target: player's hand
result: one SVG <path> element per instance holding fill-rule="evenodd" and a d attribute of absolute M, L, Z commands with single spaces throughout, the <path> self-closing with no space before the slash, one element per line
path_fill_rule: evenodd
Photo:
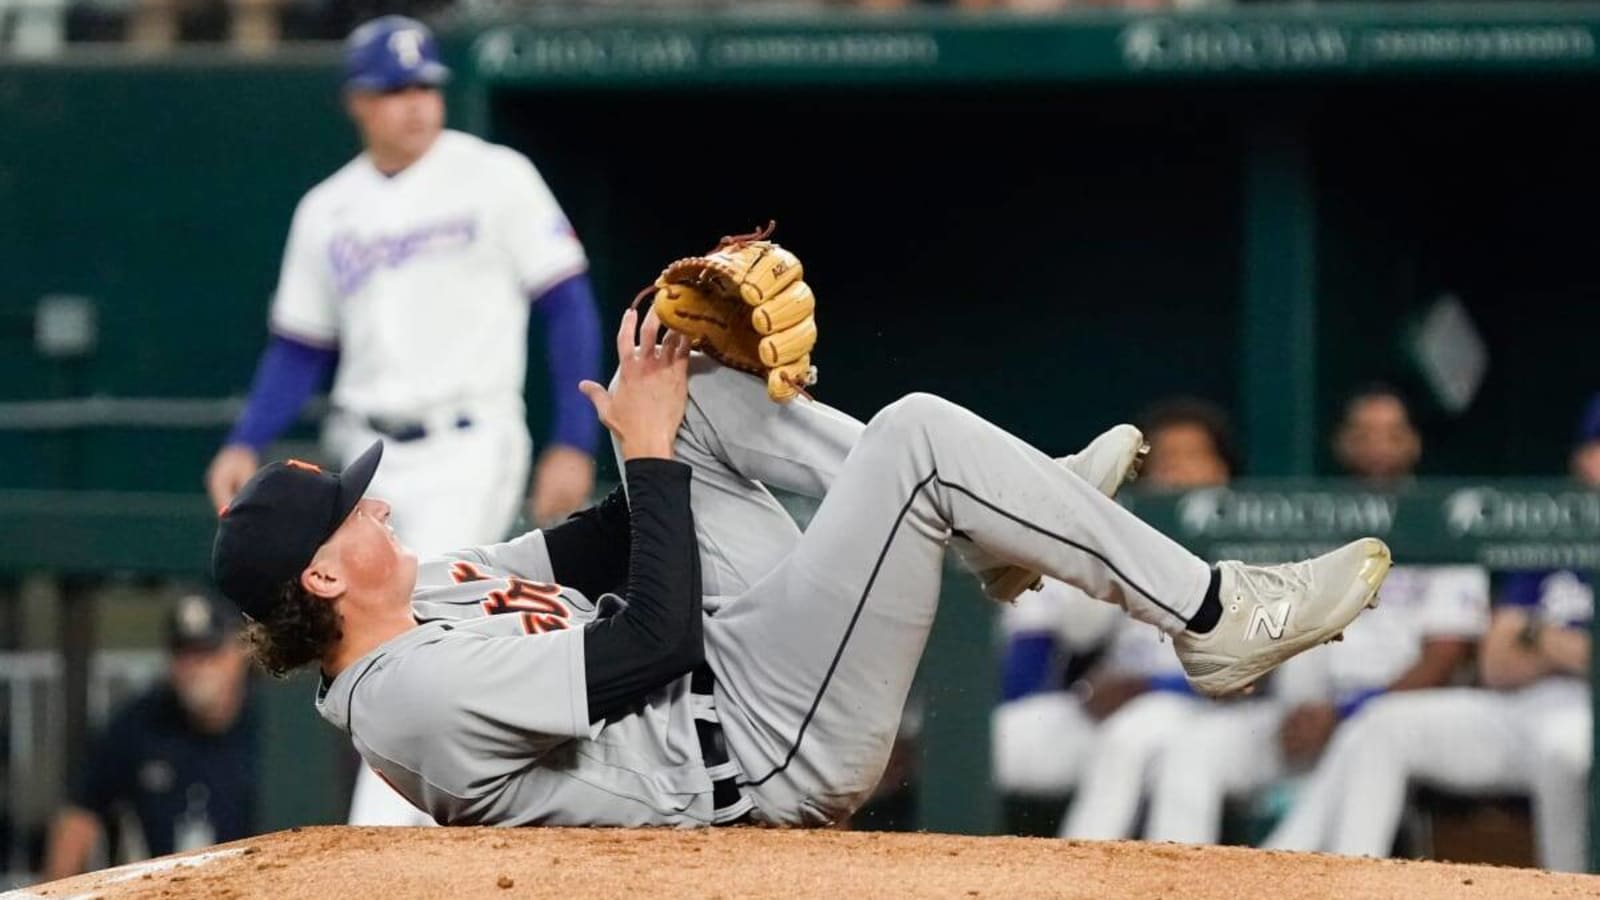
<path fill-rule="evenodd" d="M 638 312 L 630 308 L 623 316 L 616 340 L 619 362 L 618 376 L 611 392 L 594 381 L 583 381 L 579 388 L 593 404 L 600 420 L 617 439 L 624 460 L 639 458 L 672 458 L 673 444 L 686 407 L 689 338 L 671 331 L 659 345 L 661 325 L 653 310 L 646 314 L 635 339 Z"/>
<path fill-rule="evenodd" d="M 213 508 L 220 511 L 229 504 L 242 486 L 259 469 L 259 457 L 253 449 L 244 445 L 229 445 L 222 448 L 213 459 L 205 474 L 205 484 Z"/>
<path fill-rule="evenodd" d="M 1102 721 L 1109 717 L 1131 700 L 1149 691 L 1149 680 L 1143 677 L 1114 675 L 1092 679 L 1092 690 L 1084 703 L 1084 710 L 1094 721 Z"/>
<path fill-rule="evenodd" d="M 1333 705 L 1324 703 L 1306 703 L 1295 708 L 1286 716 L 1280 730 L 1280 740 L 1285 760 L 1295 767 L 1307 766 L 1315 762 L 1325 747 L 1338 723 L 1338 713 Z"/>
<path fill-rule="evenodd" d="M 536 527 L 547 527 L 560 521 L 588 503 L 594 487 L 595 462 L 590 455 L 573 447 L 555 444 L 543 451 L 536 466 L 529 504 L 529 514 Z"/>

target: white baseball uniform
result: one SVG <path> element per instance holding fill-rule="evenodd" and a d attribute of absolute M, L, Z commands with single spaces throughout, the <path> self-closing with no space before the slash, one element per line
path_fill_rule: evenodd
<path fill-rule="evenodd" d="M 331 452 L 345 462 L 382 435 L 371 427 L 372 419 L 421 423 L 428 436 L 402 442 L 386 438 L 384 465 L 372 489 L 391 500 L 396 533 L 421 554 L 502 539 L 513 521 L 526 484 L 531 448 L 522 396 L 526 371 L 529 298 L 586 269 L 586 256 L 560 207 L 532 163 L 515 151 L 448 129 L 420 159 L 396 175 L 385 176 L 362 154 L 307 193 L 295 211 L 270 320 L 274 331 L 307 344 L 338 347 L 340 355 L 325 438 Z"/>
<path fill-rule="evenodd" d="M 1077 784 L 1079 772 L 1097 724 L 1084 711 L 1079 695 L 1059 688 L 1026 695 L 998 705 L 991 716 L 992 765 L 995 785 L 1005 793 L 1049 797 L 1063 796 Z M 1121 617 L 1116 609 L 1054 579 L 1045 579 L 1040 591 L 1024 593 L 1014 604 L 1003 607 L 998 626 L 1007 641 L 1029 634 L 1044 634 L 1069 654 L 1087 654 L 1111 638 Z"/>
<path fill-rule="evenodd" d="M 358 156 L 305 195 L 294 214 L 270 319 L 273 331 L 305 344 L 338 348 L 340 356 L 323 437 L 329 453 L 346 463 L 380 436 L 386 441 L 384 463 L 370 490 L 391 502 L 395 531 L 421 554 L 502 540 L 515 520 L 527 484 L 532 448 L 523 404 L 530 299 L 587 268 L 585 253 L 559 205 L 533 164 L 515 150 L 447 129 L 420 159 L 394 176 L 382 174 L 365 154 Z M 352 805 L 351 824 L 432 824 L 362 768 Z M 404 441 L 393 437 L 397 423 L 426 433 Z"/>
<path fill-rule="evenodd" d="M 1336 736 L 1294 806 L 1266 841 L 1267 847 L 1326 851 L 1351 855 L 1386 856 L 1390 852 L 1412 781 L 1459 793 L 1526 793 L 1532 796 L 1541 865 L 1581 872 L 1587 859 L 1587 780 L 1592 742 L 1588 680 L 1556 674 L 1514 691 L 1456 688 L 1400 693 L 1379 698 L 1360 712 Z M 1593 608 L 1592 587 L 1570 571 L 1539 575 L 1534 614 L 1552 623 L 1587 631 Z"/>
<path fill-rule="evenodd" d="M 1280 749 L 1279 730 L 1285 715 L 1299 703 L 1323 702 L 1337 705 L 1390 684 L 1415 663 L 1426 640 L 1445 638 L 1478 639 L 1488 620 L 1488 575 L 1479 566 L 1396 567 L 1389 573 L 1378 608 L 1362 616 L 1347 629 L 1343 641 L 1310 650 L 1278 669 L 1268 698 L 1210 706 L 1187 723 L 1183 740 L 1167 747 L 1152 770 L 1147 839 L 1211 844 L 1219 840 L 1224 800 L 1247 797 L 1291 775 Z"/>
<path fill-rule="evenodd" d="M 1152 690 L 1129 701 L 1098 725 L 1079 775 L 1079 786 L 1060 828 L 1060 836 L 1081 839 L 1118 839 L 1132 836 L 1151 764 L 1182 732 L 1192 717 L 1211 703 L 1185 688 L 1178 690 Z M 1186 685 L 1171 649 L 1160 632 L 1141 623 L 1126 619 L 1113 639 L 1112 672 Z"/>
<path fill-rule="evenodd" d="M 998 706 L 991 720 L 995 782 L 1005 792 L 1050 797 L 1063 796 L 1077 787 L 1071 813 L 1063 824 L 1064 833 L 1079 830 L 1086 836 L 1114 836 L 1129 828 L 1139 800 L 1144 766 L 1181 724 L 1188 707 L 1199 702 L 1190 695 L 1158 691 L 1136 698 L 1104 722 L 1096 722 L 1085 710 L 1082 696 L 1068 690 L 1052 690 L 1024 696 Z M 1183 678 L 1172 649 L 1157 629 L 1125 617 L 1068 585 L 1048 579 L 1041 591 L 1025 594 L 1005 612 L 1001 625 L 1008 634 L 1049 633 L 1072 652 L 1085 653 L 1104 643 L 1106 653 L 1096 666 L 1100 673 L 1151 678 Z"/>

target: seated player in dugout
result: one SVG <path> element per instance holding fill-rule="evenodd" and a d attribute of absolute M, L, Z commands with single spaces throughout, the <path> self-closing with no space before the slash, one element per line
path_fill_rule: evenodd
<path fill-rule="evenodd" d="M 1391 563 L 1388 547 L 1375 538 L 1361 538 L 1316 559 L 1264 567 L 1226 561 L 1210 566 L 1105 496 L 1134 461 L 1125 441 L 1101 441 L 1116 457 L 1088 451 L 1056 461 L 962 407 L 928 394 L 910 394 L 863 423 L 784 385 L 719 363 L 657 317 L 678 321 L 660 291 L 649 313 L 624 312 L 616 338 L 619 368 L 609 388 L 588 381 L 582 387 L 613 437 L 625 483 L 558 526 L 420 561 L 394 538 L 384 501 L 363 496 L 383 453 L 377 444 L 337 474 L 290 461 L 257 472 L 219 519 L 212 560 L 216 580 L 246 613 L 256 656 L 273 673 L 318 664 L 317 709 L 397 791 L 442 824 L 696 826 L 736 823 L 822 827 L 846 819 L 872 791 L 884 770 L 935 612 L 946 550 L 954 542 L 974 572 L 1016 568 L 1063 581 L 1166 632 L 1195 690 L 1212 696 L 1241 692 L 1288 658 L 1339 635 L 1375 597 Z M 768 490 L 768 485 L 822 500 L 803 533 Z M 798 261 L 766 273 L 799 278 Z"/>
<path fill-rule="evenodd" d="M 1001 682 L 1002 699 L 992 718 L 993 781 L 1005 794 L 1055 800 L 1077 792 L 1076 807 L 1096 807 L 1092 792 L 1124 793 L 1100 774 L 1091 780 L 1087 773 L 1098 767 L 1115 766 L 1122 772 L 1144 771 L 1146 753 L 1127 753 L 1127 745 L 1107 731 L 1105 723 L 1133 700 L 1147 693 L 1188 694 L 1187 680 L 1161 633 L 1062 583 L 1047 580 L 1038 592 L 1002 610 L 1001 627 L 1006 636 Z M 1164 491 L 1226 485 L 1240 465 L 1229 417 L 1220 407 L 1197 397 L 1172 396 L 1154 403 L 1138 418 L 1138 429 L 1115 429 L 1106 435 L 1130 430 L 1143 437 L 1150 449 L 1136 487 Z M 1134 728 L 1125 736 L 1153 750 L 1162 740 L 1159 734 L 1183 717 L 1157 713 L 1150 722 L 1158 728 Z M 1138 795 L 1134 794 L 1129 818 L 1137 813 Z"/>
<path fill-rule="evenodd" d="M 115 864 L 190 850 L 251 836 L 258 829 L 256 785 L 259 763 L 257 698 L 250 685 L 248 655 L 239 637 L 239 612 L 221 598 L 208 591 L 182 596 L 170 609 L 166 622 L 169 662 L 165 678 L 121 704 L 92 747 L 83 770 L 74 774 L 66 804 L 54 817 L 45 854 L 44 881 L 81 873 L 101 862 Z"/>

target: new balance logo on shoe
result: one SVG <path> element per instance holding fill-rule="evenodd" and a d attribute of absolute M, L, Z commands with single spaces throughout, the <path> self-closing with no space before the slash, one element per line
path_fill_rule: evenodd
<path fill-rule="evenodd" d="M 1278 640 L 1282 638 L 1287 621 L 1289 610 L 1289 604 L 1281 603 L 1277 605 L 1276 615 L 1269 612 L 1265 604 L 1257 605 L 1252 613 L 1246 635 L 1246 640 L 1254 640 L 1263 629 L 1272 640 Z"/>
<path fill-rule="evenodd" d="M 1174 647 L 1195 692 L 1211 697 L 1230 696 L 1248 688 L 1292 656 L 1338 638 L 1362 610 L 1377 604 L 1377 593 L 1393 564 L 1389 549 L 1381 540 L 1363 537 L 1313 559 L 1271 566 L 1254 566 L 1231 560 L 1218 562 L 1218 597 L 1226 599 L 1225 614 L 1213 629 L 1200 635 L 1186 630 L 1173 635 Z"/>

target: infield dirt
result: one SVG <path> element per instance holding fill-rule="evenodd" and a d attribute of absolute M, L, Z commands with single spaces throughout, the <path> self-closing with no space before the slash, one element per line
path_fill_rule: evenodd
<path fill-rule="evenodd" d="M 739 828 L 694 831 L 590 829 L 388 828 L 315 827 L 291 830 L 1 894 L 0 900 L 42 897 L 238 900 L 242 898 L 341 900 L 420 898 L 624 898 L 828 898 L 1160 898 L 1187 900 L 1250 898 L 1541 898 L 1600 897 L 1600 876 L 1558 874 L 1529 869 L 1407 861 L 1383 861 L 1235 848 L 1125 842 L 1074 842 L 1037 838 Z"/>

